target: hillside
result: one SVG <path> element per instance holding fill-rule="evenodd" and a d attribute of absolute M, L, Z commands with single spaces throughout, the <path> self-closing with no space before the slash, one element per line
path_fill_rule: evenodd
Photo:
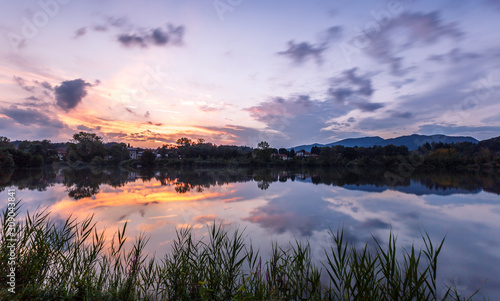
<path fill-rule="evenodd" d="M 437 143 L 441 142 L 446 143 L 472 142 L 477 144 L 479 141 L 471 137 L 457 136 L 435 135 L 428 136 L 424 135 L 412 134 L 414 135 L 395 137 L 397 138 L 384 139 L 377 136 L 373 137 L 351 138 L 345 139 L 337 142 L 326 144 L 318 144 L 302 145 L 289 148 L 289 150 L 293 149 L 296 151 L 303 150 L 310 151 L 313 146 L 317 146 L 320 147 L 341 145 L 347 147 L 371 147 L 376 145 L 381 146 L 393 145 L 400 146 L 407 146 L 409 150 L 413 150 L 426 143 Z M 500 144 L 500 139 L 496 138 L 488 140 L 492 144 L 496 143 Z M 498 139 L 498 141 L 493 139 Z"/>

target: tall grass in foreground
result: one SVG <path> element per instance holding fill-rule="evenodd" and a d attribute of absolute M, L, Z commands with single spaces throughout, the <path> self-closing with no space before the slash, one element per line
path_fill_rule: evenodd
<path fill-rule="evenodd" d="M 16 295 L 7 292 L 8 252 L 6 238 L 6 215 L 3 213 L 0 247 L 0 300 L 465 300 L 453 287 L 444 288 L 436 282 L 437 262 L 444 240 L 438 245 L 434 245 L 427 234 L 422 237 L 426 247 L 422 250 L 417 250 L 413 247 L 399 256 L 396 251 L 396 239 L 391 233 L 387 247 L 375 240 L 376 250 L 370 252 L 367 246 L 359 250 L 344 240 L 342 229 L 332 233 L 333 243 L 325 252 L 327 261 L 316 265 L 312 259 L 310 244 L 297 242 L 284 249 L 274 244 L 270 258 L 265 261 L 239 231 L 230 232 L 215 224 L 209 227 L 209 234 L 206 240 L 193 240 L 190 228 L 179 229 L 171 251 L 162 260 L 143 254 L 147 240 L 142 236 L 138 237 L 130 250 L 124 248 L 126 225 L 116 233 L 110 242 L 105 241 L 103 232 L 98 232 L 91 216 L 80 222 L 70 216 L 62 226 L 52 222 L 47 212 L 42 211 L 34 214 L 28 214 L 23 222 L 17 224 L 18 239 L 16 255 Z"/>

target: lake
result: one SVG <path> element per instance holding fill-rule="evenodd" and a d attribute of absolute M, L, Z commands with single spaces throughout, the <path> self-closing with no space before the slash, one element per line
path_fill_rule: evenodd
<path fill-rule="evenodd" d="M 0 194 L 7 204 L 7 188 L 15 188 L 22 205 L 22 212 L 32 212 L 41 207 L 47 207 L 55 220 L 65 220 L 70 214 L 81 219 L 93 214 L 100 228 L 114 231 L 127 222 L 128 235 L 131 240 L 143 231 L 150 239 L 147 250 L 160 256 L 168 252 L 177 227 L 193 226 L 195 238 L 206 236 L 206 223 L 222 223 L 227 227 L 244 229 L 254 246 L 259 247 L 263 255 L 269 255 L 272 241 L 284 246 L 296 240 L 310 241 L 315 259 L 322 260 L 324 255 L 322 250 L 330 244 L 329 228 L 335 231 L 342 226 L 349 241 L 361 246 L 374 237 L 385 243 L 391 231 L 396 235 L 398 248 L 412 246 L 422 247 L 421 235 L 427 232 L 436 244 L 446 237 L 438 270 L 440 283 L 456 285 L 460 291 L 469 294 L 481 287 L 479 297 L 486 296 L 492 299 L 500 299 L 500 179 L 497 174 L 485 172 L 453 172 L 435 171 L 408 175 L 397 180 L 386 176 L 383 171 L 369 170 L 302 169 L 298 170 L 252 169 L 154 170 L 135 170 L 88 168 L 81 169 L 48 168 L 41 170 L 17 171 L 0 174 Z"/>

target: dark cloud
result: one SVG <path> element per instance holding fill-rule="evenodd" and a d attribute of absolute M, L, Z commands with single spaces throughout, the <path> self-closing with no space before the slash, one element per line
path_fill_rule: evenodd
<path fill-rule="evenodd" d="M 307 42 L 296 43 L 293 41 L 288 41 L 288 48 L 286 51 L 278 52 L 277 54 L 285 56 L 291 59 L 294 63 L 299 64 L 303 63 L 310 58 L 314 58 L 318 64 L 322 64 L 322 53 L 327 49 L 325 45 L 316 46 L 311 44 Z"/>
<path fill-rule="evenodd" d="M 54 88 L 57 105 L 66 111 L 68 111 L 76 107 L 82 100 L 87 94 L 86 88 L 92 85 L 88 83 L 81 79 L 74 79 L 76 80 L 63 81 L 60 86 L 57 86 Z"/>
<path fill-rule="evenodd" d="M 371 79 L 367 75 L 361 76 L 356 75 L 357 68 L 352 68 L 354 69 L 345 70 L 340 77 L 334 78 L 331 82 L 333 87 L 329 87 L 328 94 L 334 98 L 337 102 L 342 103 L 348 98 L 354 95 L 355 96 L 369 97 L 373 94 L 374 90 L 372 86 Z"/>
<path fill-rule="evenodd" d="M 84 125 L 79 125 L 78 127 L 77 125 L 77 130 L 89 132 L 93 130 L 93 128 L 88 127 Z"/>
<path fill-rule="evenodd" d="M 32 101 L 36 101 L 40 100 L 40 99 L 34 96 L 31 96 L 24 99 Z"/>
<path fill-rule="evenodd" d="M 46 126 L 58 128 L 64 128 L 65 124 L 60 121 L 56 119 L 52 119 L 38 110 L 29 108 L 27 109 L 21 109 L 16 106 L 10 106 L 12 107 L 0 109 L 0 112 L 5 115 L 12 119 L 18 123 L 26 126 L 37 125 L 42 126 Z"/>
<path fill-rule="evenodd" d="M 476 53 L 467 52 L 463 52 L 460 48 L 454 48 L 447 53 L 439 55 L 433 55 L 429 56 L 428 60 L 440 62 L 456 63 L 455 64 L 468 60 L 472 60 L 476 59 L 480 57 L 480 55 Z"/>
<path fill-rule="evenodd" d="M 150 116 L 150 112 L 148 111 L 147 110 L 144 116 L 145 118 L 149 118 Z"/>
<path fill-rule="evenodd" d="M 123 46 L 128 47 L 132 47 L 137 46 L 145 48 L 151 46 L 180 45 L 182 44 L 185 30 L 184 26 L 175 26 L 171 24 L 167 24 L 166 28 L 158 28 L 147 31 L 149 32 L 134 33 L 120 34 L 117 39 Z"/>
<path fill-rule="evenodd" d="M 26 80 L 20 77 L 16 76 L 13 77 L 15 81 L 20 87 L 26 91 L 33 93 L 35 89 L 35 86 L 29 86 L 26 84 Z"/>
<path fill-rule="evenodd" d="M 382 103 L 378 103 L 360 102 L 353 102 L 352 104 L 357 108 L 364 112 L 372 112 L 384 107 L 385 105 Z"/>
<path fill-rule="evenodd" d="M 78 38 L 84 36 L 86 34 L 87 30 L 86 26 L 81 28 L 77 29 L 75 32 L 74 38 Z"/>
<path fill-rule="evenodd" d="M 414 115 L 410 112 L 405 112 L 391 111 L 391 117 L 400 118 L 409 119 L 414 117 Z"/>
<path fill-rule="evenodd" d="M 370 33 L 364 33 L 369 40 L 367 45 L 364 49 L 367 54 L 383 64 L 388 64 L 393 75 L 400 76 L 405 74 L 413 68 L 403 68 L 403 57 L 395 54 L 414 47 L 433 44 L 444 38 L 452 38 L 457 40 L 463 37 L 463 33 L 458 29 L 456 23 L 452 23 L 444 24 L 440 17 L 439 12 L 421 13 L 411 13 L 407 12 L 402 14 L 393 20 L 386 26 L 377 31 Z M 406 39 L 401 42 L 401 34 L 400 30 L 404 30 Z M 398 35 L 398 40 L 392 37 Z M 355 38 L 350 43 L 354 43 Z"/>
<path fill-rule="evenodd" d="M 123 34 L 118 36 L 118 41 L 124 46 L 131 47 L 129 46 L 134 46 L 147 47 L 147 45 L 145 41 L 145 38 L 134 34 Z"/>
<path fill-rule="evenodd" d="M 354 117 L 350 117 L 347 121 L 347 122 L 351 123 L 355 122 L 355 118 Z"/>

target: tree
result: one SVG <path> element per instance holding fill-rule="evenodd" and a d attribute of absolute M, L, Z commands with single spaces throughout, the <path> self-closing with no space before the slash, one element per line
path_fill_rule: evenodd
<path fill-rule="evenodd" d="M 262 142 L 258 143 L 258 149 L 255 150 L 256 157 L 261 160 L 265 161 L 269 161 L 273 152 L 273 149 L 270 148 L 269 143 L 265 141 L 260 141 Z"/>
<path fill-rule="evenodd" d="M 14 148 L 14 144 L 10 142 L 10 139 L 6 137 L 2 136 L 0 136 L 0 148 Z"/>
<path fill-rule="evenodd" d="M 262 150 L 265 150 L 269 148 L 270 147 L 268 142 L 264 141 L 260 141 L 262 142 L 258 143 L 258 148 Z"/>
<path fill-rule="evenodd" d="M 192 145 L 193 141 L 185 137 L 183 137 L 178 139 L 177 139 L 176 143 L 180 146 L 188 146 Z"/>
<path fill-rule="evenodd" d="M 294 149 L 292 148 L 290 151 L 290 156 L 291 158 L 295 157 L 296 154 Z"/>
<path fill-rule="evenodd" d="M 14 167 L 14 161 L 11 154 L 7 151 L 2 149 L 0 149 L 0 167 L 2 170 L 2 172 L 6 170 Z"/>
<path fill-rule="evenodd" d="M 118 164 L 123 161 L 129 159 L 129 152 L 126 144 L 124 143 L 118 143 L 113 145 L 112 145 L 108 151 L 108 156 L 110 156 L 109 161 L 114 164 Z"/>
<path fill-rule="evenodd" d="M 90 162 L 95 156 L 104 156 L 105 150 L 102 142 L 102 138 L 96 135 L 95 133 L 80 132 L 73 135 L 73 139 L 72 141 L 75 145 L 75 151 L 82 161 L 86 162 Z"/>
<path fill-rule="evenodd" d="M 314 145 L 311 149 L 311 152 L 309 153 L 319 155 L 320 153 L 320 149 L 319 147 L 315 145 L 315 147 Z"/>
<path fill-rule="evenodd" d="M 150 150 L 145 150 L 142 155 L 140 159 L 140 164 L 143 166 L 150 166 L 154 165 L 156 157 L 156 155 Z"/>

